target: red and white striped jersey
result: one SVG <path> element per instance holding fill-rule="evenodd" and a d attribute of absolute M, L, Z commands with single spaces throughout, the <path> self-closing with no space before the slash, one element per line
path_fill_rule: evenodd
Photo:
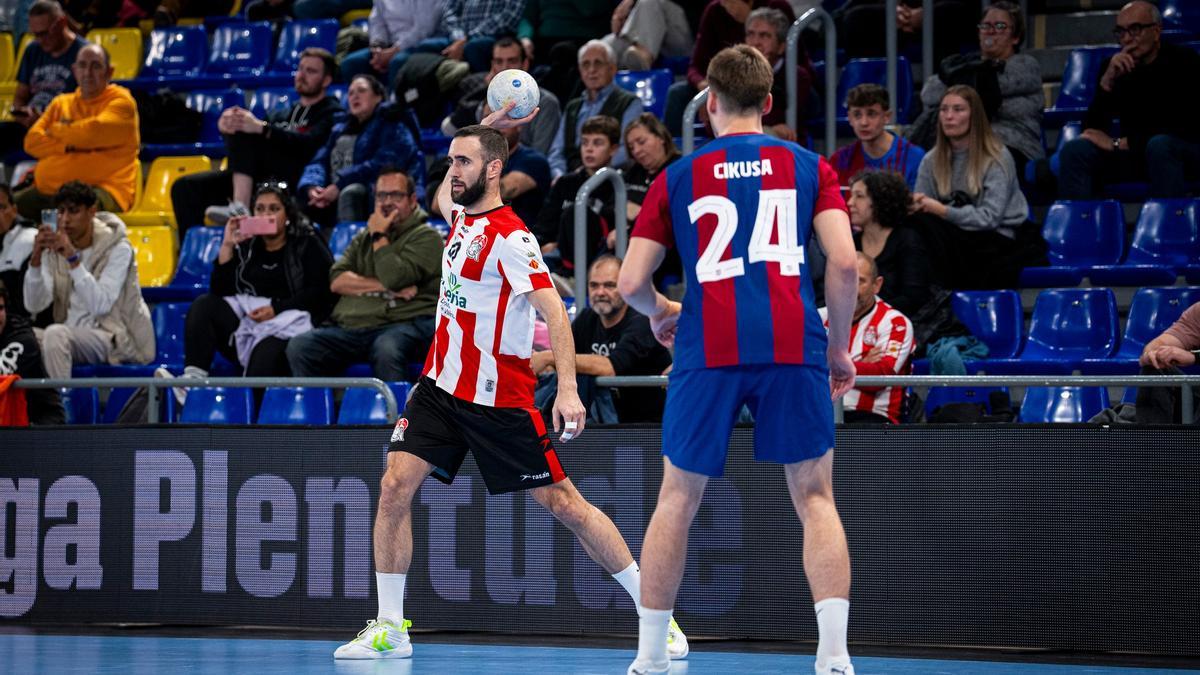
<path fill-rule="evenodd" d="M 447 392 L 463 400 L 486 406 L 532 408 L 536 378 L 530 367 L 535 317 L 535 311 L 525 294 L 536 289 L 553 288 L 536 239 L 508 205 L 476 215 L 466 214 L 462 206 L 455 205 L 452 211 L 452 228 L 444 250 L 435 334 L 423 373 Z"/>
<path fill-rule="evenodd" d="M 906 316 L 876 296 L 876 306 L 851 326 L 849 351 L 856 367 L 856 374 L 860 376 L 880 376 L 909 374 L 911 370 L 911 356 L 915 348 L 912 323 Z M 871 412 L 888 418 L 894 423 L 900 422 L 905 392 L 905 387 L 867 387 L 859 386 L 850 390 L 843 399 L 845 409 Z M 820 313 L 828 328 L 827 310 L 821 307 Z"/>

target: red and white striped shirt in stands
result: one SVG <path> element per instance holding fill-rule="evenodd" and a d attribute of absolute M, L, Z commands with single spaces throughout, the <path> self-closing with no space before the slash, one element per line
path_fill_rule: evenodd
<path fill-rule="evenodd" d="M 915 347 L 912 324 L 907 317 L 876 296 L 876 306 L 851 325 L 850 354 L 855 363 L 857 376 L 880 376 L 910 374 L 911 370 L 911 357 Z M 843 399 L 844 409 L 870 412 L 886 417 L 894 423 L 899 423 L 903 407 L 905 387 L 869 387 L 859 386 L 850 390 Z M 828 328 L 826 309 L 821 307 L 820 313 Z M 873 353 L 872 361 L 863 360 Z"/>
<path fill-rule="evenodd" d="M 436 330 L 423 372 L 443 390 L 463 400 L 486 406 L 532 408 L 536 379 L 530 367 L 535 316 L 535 311 L 525 294 L 536 289 L 553 288 L 536 239 L 508 205 L 472 216 L 457 204 L 453 210 L 451 231 L 443 253 Z"/>

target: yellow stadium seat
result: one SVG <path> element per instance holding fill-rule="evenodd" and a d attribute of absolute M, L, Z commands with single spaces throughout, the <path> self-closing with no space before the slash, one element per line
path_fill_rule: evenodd
<path fill-rule="evenodd" d="M 94 29 L 87 34 L 87 39 L 91 42 L 102 45 L 109 53 L 114 72 L 113 78 L 117 80 L 129 80 L 137 77 L 143 60 L 143 36 L 137 28 L 107 28 L 105 29 Z"/>
<path fill-rule="evenodd" d="M 138 277 L 141 287 L 155 287 L 167 285 L 173 277 L 176 265 L 176 251 L 175 234 L 172 228 L 161 225 L 128 227 L 128 239 L 135 250 L 138 269 Z M 124 218 L 121 213 L 117 216 Z"/>
<path fill-rule="evenodd" d="M 235 0 L 229 12 L 229 16 L 238 16 L 242 9 L 243 5 L 242 0 Z"/>
<path fill-rule="evenodd" d="M 7 32 L 0 32 L 0 81 L 5 82 L 15 80 L 16 70 L 16 63 L 14 47 L 14 40 L 12 34 Z"/>
<path fill-rule="evenodd" d="M 13 95 L 9 93 L 0 91 L 0 122 L 12 121 L 11 109 L 13 101 Z"/>
<path fill-rule="evenodd" d="M 34 41 L 34 37 L 32 33 L 25 32 L 22 36 L 16 51 L 16 58 L 15 62 L 18 69 L 22 57 L 28 45 Z M 16 68 L 14 68 L 14 76 L 15 78 Z"/>
<path fill-rule="evenodd" d="M 341 16 L 340 21 L 342 26 L 348 26 L 352 25 L 354 21 L 368 18 L 370 13 L 370 9 L 359 9 L 348 11 Z"/>
<path fill-rule="evenodd" d="M 126 224 L 136 226 L 164 225 L 172 228 L 176 226 L 170 193 L 172 185 L 179 177 L 198 172 L 211 170 L 212 164 L 211 159 L 205 156 L 166 156 L 155 159 L 151 165 L 142 195 L 133 209 L 121 215 Z"/>

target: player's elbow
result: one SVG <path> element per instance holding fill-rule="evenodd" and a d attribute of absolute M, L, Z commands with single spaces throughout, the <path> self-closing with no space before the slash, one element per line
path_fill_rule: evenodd
<path fill-rule="evenodd" d="M 857 253 L 852 249 L 845 251 L 840 251 L 836 253 L 830 253 L 827 259 L 826 276 L 838 276 L 841 280 L 849 279 L 852 283 L 857 281 Z"/>
<path fill-rule="evenodd" d="M 646 279 L 645 275 L 639 273 L 630 266 L 623 266 L 620 271 L 618 281 L 618 290 L 623 297 L 627 299 L 637 294 L 643 287 L 646 283 Z"/>

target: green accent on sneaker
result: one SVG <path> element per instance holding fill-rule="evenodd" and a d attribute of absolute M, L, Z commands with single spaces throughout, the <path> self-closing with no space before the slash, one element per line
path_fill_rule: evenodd
<path fill-rule="evenodd" d="M 669 622 L 667 634 L 667 643 L 670 645 L 675 643 L 677 633 L 682 632 L 678 625 L 673 617 L 671 617 Z"/>
<path fill-rule="evenodd" d="M 371 646 L 377 651 L 387 651 L 393 648 L 391 644 L 387 640 L 387 630 L 377 633 L 372 640 Z"/>

